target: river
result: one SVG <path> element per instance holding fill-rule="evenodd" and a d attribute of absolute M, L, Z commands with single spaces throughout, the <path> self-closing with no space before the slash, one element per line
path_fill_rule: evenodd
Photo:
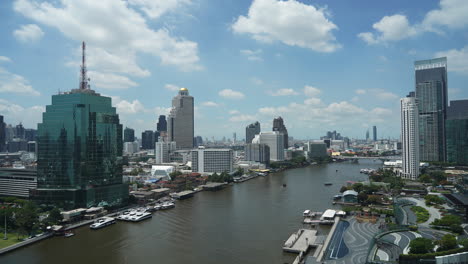
<path fill-rule="evenodd" d="M 347 181 L 361 181 L 367 179 L 367 175 L 358 173 L 361 168 L 377 168 L 381 166 L 381 161 L 365 160 L 356 165 L 347 162 L 293 169 L 256 178 L 246 182 L 233 185 L 217 192 L 199 192 L 193 198 L 177 202 L 174 209 L 154 213 L 153 218 L 139 223 L 120 222 L 100 230 L 90 230 L 88 226 L 77 229 L 73 238 L 55 237 L 12 252 L 0 257 L 0 264 L 35 263 L 59 264 L 124 263 L 153 263 L 176 264 L 201 263 L 205 264 L 272 263 L 291 263 L 296 255 L 283 253 L 282 246 L 291 233 L 297 231 L 302 225 L 302 212 L 306 209 L 320 211 L 333 207 L 332 198 Z M 333 182 L 332 186 L 324 186 L 324 182 Z"/>

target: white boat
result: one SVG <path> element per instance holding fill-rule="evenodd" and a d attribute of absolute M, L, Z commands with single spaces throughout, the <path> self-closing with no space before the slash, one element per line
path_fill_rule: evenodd
<path fill-rule="evenodd" d="M 157 210 L 161 210 L 162 209 L 162 205 L 160 204 L 158 204 L 154 206 L 154 208 L 157 212 Z"/>
<path fill-rule="evenodd" d="M 129 216 L 129 221 L 136 222 L 138 222 L 152 217 L 152 214 L 148 212 L 137 212 L 136 214 L 130 217 Z"/>
<path fill-rule="evenodd" d="M 175 207 L 175 203 L 171 202 L 163 202 L 165 203 L 161 204 L 161 208 L 159 208 L 163 210 L 173 208 Z"/>
<path fill-rule="evenodd" d="M 115 218 L 109 217 L 103 217 L 97 220 L 92 224 L 90 226 L 91 229 L 99 229 L 105 227 L 109 225 L 114 224 L 116 223 Z"/>

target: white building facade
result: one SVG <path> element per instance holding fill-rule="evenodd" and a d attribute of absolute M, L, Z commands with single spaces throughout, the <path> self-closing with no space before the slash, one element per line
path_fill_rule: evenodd
<path fill-rule="evenodd" d="M 156 142 L 155 145 L 155 160 L 156 164 L 162 164 L 171 162 L 170 158 L 170 154 L 176 151 L 176 142 Z"/>
<path fill-rule="evenodd" d="M 402 171 L 401 176 L 407 179 L 415 180 L 419 175 L 420 156 L 419 149 L 419 119 L 418 106 L 417 101 L 415 97 L 407 97 L 401 99 L 401 126 L 402 148 Z"/>
<path fill-rule="evenodd" d="M 135 142 L 124 142 L 123 149 L 124 154 L 127 155 L 131 155 L 139 151 L 139 144 L 136 140 Z"/>
<path fill-rule="evenodd" d="M 277 131 L 272 131 L 270 132 L 261 132 L 260 134 L 256 135 L 252 143 L 265 144 L 270 148 L 270 161 L 282 161 L 285 159 L 284 152 L 284 135 Z"/>
<path fill-rule="evenodd" d="M 192 172 L 207 173 L 219 173 L 226 172 L 231 173 L 233 170 L 233 151 L 230 149 L 205 149 L 204 147 L 200 147 L 197 149 L 192 150 Z"/>

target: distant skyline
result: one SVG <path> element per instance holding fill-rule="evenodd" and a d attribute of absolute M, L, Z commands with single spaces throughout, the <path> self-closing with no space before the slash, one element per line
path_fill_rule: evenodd
<path fill-rule="evenodd" d="M 239 139 L 245 138 L 245 127 L 258 119 L 263 131 L 271 131 L 274 117 L 281 116 L 290 136 L 301 139 L 318 138 L 333 129 L 350 138 L 361 138 L 375 125 L 381 138 L 398 138 L 400 134 L 400 117 L 399 100 L 415 89 L 413 61 L 446 56 L 448 61 L 448 100 L 468 99 L 468 0 L 375 1 L 345 1 L 333 0 L 287 1 L 265 0 L 246 1 L 170 0 L 163 1 L 141 0 L 95 0 L 67 1 L 17 0 L 0 2 L 0 14 L 2 42 L 0 46 L 0 115 L 5 116 L 5 123 L 15 125 L 22 122 L 26 128 L 37 128 L 46 105 L 50 105 L 52 95 L 79 87 L 80 41 L 86 41 L 88 66 L 91 88 L 101 94 L 111 97 L 124 126 L 134 128 L 136 136 L 145 130 L 155 130 L 159 115 L 167 115 L 173 98 L 181 87 L 188 88 L 195 101 L 195 135 L 211 138 L 231 137 L 234 131 Z"/>

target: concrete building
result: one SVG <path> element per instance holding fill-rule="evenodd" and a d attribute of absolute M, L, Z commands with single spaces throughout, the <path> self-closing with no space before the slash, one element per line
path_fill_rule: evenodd
<path fill-rule="evenodd" d="M 168 141 L 176 141 L 178 149 L 193 149 L 194 133 L 194 98 L 189 95 L 189 91 L 185 88 L 180 88 L 178 95 L 173 98 L 172 103 L 172 108 L 168 117 L 167 124 L 168 137 Z"/>
<path fill-rule="evenodd" d="M 147 131 L 142 132 L 142 138 L 141 136 L 142 142 L 142 144 L 141 149 L 146 150 L 150 149 L 154 149 L 156 140 L 154 132 L 150 130 L 145 130 Z"/>
<path fill-rule="evenodd" d="M 37 188 L 37 171 L 28 169 L 6 168 L 0 168 L 0 196 L 8 196 L 24 198 L 29 198 L 30 194 L 30 190 Z"/>
<path fill-rule="evenodd" d="M 284 154 L 284 135 L 277 131 L 274 131 L 270 132 L 262 132 L 253 139 L 252 143 L 261 144 L 265 144 L 269 147 L 270 151 L 270 161 L 282 161 L 285 159 Z"/>
<path fill-rule="evenodd" d="M 270 160 L 270 149 L 268 145 L 264 144 L 263 144 L 250 143 L 245 145 L 245 160 L 248 161 L 253 161 L 262 163 L 268 165 Z"/>
<path fill-rule="evenodd" d="M 402 156 L 403 160 L 402 167 L 402 177 L 409 179 L 415 180 L 419 175 L 420 152 L 419 143 L 419 125 L 418 105 L 416 97 L 407 97 L 401 99 L 401 126 L 402 148 Z"/>
<path fill-rule="evenodd" d="M 133 129 L 126 127 L 124 130 L 124 142 L 134 142 L 135 140 L 135 133 L 134 129 Z"/>
<path fill-rule="evenodd" d="M 6 124 L 4 122 L 4 118 L 1 114 L 0 116 L 0 152 L 2 152 L 6 150 L 5 143 L 6 145 Z"/>
<path fill-rule="evenodd" d="M 257 120 L 257 122 L 251 124 L 246 127 L 246 144 L 252 143 L 253 138 L 260 133 L 261 129 L 260 124 Z"/>
<path fill-rule="evenodd" d="M 137 141 L 133 141 L 135 142 L 125 142 L 123 148 L 123 153 L 126 155 L 131 155 L 138 152 L 139 150 L 139 145 Z"/>
<path fill-rule="evenodd" d="M 157 131 L 162 132 L 166 132 L 167 130 L 167 125 L 166 116 L 164 115 L 160 115 L 158 119 L 157 127 Z"/>
<path fill-rule="evenodd" d="M 377 141 L 377 127 L 375 126 L 373 126 L 373 140 L 374 142 Z"/>
<path fill-rule="evenodd" d="M 343 201 L 349 203 L 356 203 L 358 202 L 357 195 L 358 197 L 358 193 L 356 191 L 352 190 L 348 190 L 343 193 Z"/>
<path fill-rule="evenodd" d="M 192 172 L 207 173 L 219 173 L 226 172 L 231 173 L 233 170 L 233 151 L 230 149 L 206 149 L 203 147 L 199 147 L 198 149 L 194 149 L 191 151 L 192 157 Z"/>
<path fill-rule="evenodd" d="M 162 164 L 171 162 L 171 154 L 177 150 L 176 146 L 176 142 L 156 142 L 155 147 L 155 160 L 156 164 Z"/>
<path fill-rule="evenodd" d="M 446 131 L 447 157 L 447 161 L 461 165 L 468 165 L 468 100 L 458 100 L 454 101 L 451 101 L 449 106 L 447 110 Z"/>
<path fill-rule="evenodd" d="M 274 118 L 272 131 L 277 131 L 283 135 L 283 141 L 284 149 L 287 149 L 289 146 L 288 140 L 289 140 L 288 136 L 288 132 L 284 124 L 282 117 L 281 117 Z"/>
<path fill-rule="evenodd" d="M 445 57 L 428 60 L 415 61 L 414 65 L 415 69 L 415 95 L 418 101 L 419 119 L 419 144 L 421 160 L 426 161 L 445 161 L 446 157 L 446 140 L 445 131 L 446 111 L 448 103 L 447 94 L 447 59 Z"/>
<path fill-rule="evenodd" d="M 306 145 L 307 158 L 314 159 L 320 158 L 324 158 L 328 156 L 326 143 L 322 142 L 307 142 Z"/>

